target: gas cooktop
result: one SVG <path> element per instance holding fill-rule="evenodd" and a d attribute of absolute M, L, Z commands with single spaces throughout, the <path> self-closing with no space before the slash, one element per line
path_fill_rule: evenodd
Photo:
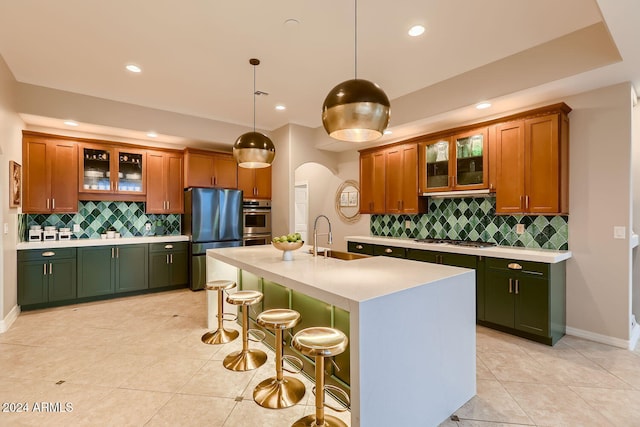
<path fill-rule="evenodd" d="M 495 246 L 497 243 L 489 242 L 478 241 L 464 240 L 444 239 L 430 238 L 423 239 L 415 239 L 416 242 L 421 243 L 446 244 L 450 244 L 460 246 L 476 247 L 479 248 Z"/>

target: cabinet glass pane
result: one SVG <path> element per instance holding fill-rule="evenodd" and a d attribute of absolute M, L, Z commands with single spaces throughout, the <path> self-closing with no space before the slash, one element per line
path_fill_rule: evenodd
<path fill-rule="evenodd" d="M 83 168 L 84 172 L 83 181 L 83 189 L 93 191 L 109 191 L 110 189 L 109 167 L 110 163 L 110 152 L 105 150 L 100 149 L 84 148 L 83 151 Z"/>
<path fill-rule="evenodd" d="M 443 140 L 429 145 L 426 148 L 426 162 L 427 188 L 448 187 L 449 183 L 449 141 Z"/>
<path fill-rule="evenodd" d="M 456 139 L 455 143 L 456 155 L 457 185 L 465 185 L 482 184 L 483 180 L 483 171 L 484 139 L 482 134 L 477 134 L 466 137 Z"/>
<path fill-rule="evenodd" d="M 138 192 L 143 192 L 142 181 L 142 154 L 133 154 L 120 151 L 119 155 L 118 172 L 119 170 L 118 179 L 118 191 Z"/>

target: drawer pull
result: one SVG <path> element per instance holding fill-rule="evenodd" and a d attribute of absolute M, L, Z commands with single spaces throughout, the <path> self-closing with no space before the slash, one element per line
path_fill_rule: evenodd
<path fill-rule="evenodd" d="M 355 248 L 359 250 L 362 250 L 363 248 L 363 246 L 361 245 L 356 245 Z"/>
<path fill-rule="evenodd" d="M 166 249 L 173 249 L 173 245 L 172 244 L 168 244 L 163 247 Z"/>
<path fill-rule="evenodd" d="M 516 270 L 522 270 L 523 267 L 520 264 L 516 263 L 509 263 L 508 266 L 509 269 Z"/>
<path fill-rule="evenodd" d="M 383 251 L 388 254 L 389 254 L 393 252 L 393 250 L 389 248 L 387 248 Z"/>
<path fill-rule="evenodd" d="M 42 255 L 44 257 L 50 257 L 55 256 L 55 252 L 53 251 L 45 251 L 47 252 L 43 252 Z"/>

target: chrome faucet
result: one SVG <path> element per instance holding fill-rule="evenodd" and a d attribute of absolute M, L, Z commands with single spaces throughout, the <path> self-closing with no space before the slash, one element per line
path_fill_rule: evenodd
<path fill-rule="evenodd" d="M 332 237 L 331 224 L 329 218 L 325 215 L 321 214 L 315 218 L 314 225 L 314 231 L 313 229 L 314 237 L 313 252 L 313 256 L 317 256 L 318 250 L 318 235 L 328 235 L 328 244 L 331 245 L 332 243 Z M 317 225 L 318 221 L 321 217 L 325 218 L 328 224 L 329 229 L 328 233 L 318 234 L 317 229 Z M 327 255 L 326 250 L 325 250 L 324 254 Z"/>

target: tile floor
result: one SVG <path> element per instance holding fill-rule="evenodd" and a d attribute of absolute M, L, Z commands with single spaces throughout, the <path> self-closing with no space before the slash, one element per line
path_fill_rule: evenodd
<path fill-rule="evenodd" d="M 58 425 L 63 426 L 178 426 L 273 427 L 288 426 L 304 414 L 313 413 L 313 395 L 308 391 L 303 404 L 283 410 L 263 409 L 252 401 L 252 390 L 257 383 L 274 372 L 273 353 L 268 350 L 269 360 L 262 368 L 245 373 L 226 371 L 220 362 L 227 353 L 241 347 L 239 340 L 221 347 L 202 344 L 199 337 L 206 331 L 206 299 L 204 293 L 179 290 L 156 294 L 22 313 L 10 330 L 0 336 L 0 400 L 8 410 L 8 403 L 28 403 L 29 413 L 0 412 L 0 426 Z M 542 426 L 640 426 L 640 354 L 568 336 L 552 348 L 478 326 L 477 335 L 477 395 L 455 413 L 456 420 L 445 420 L 440 427 Z M 72 406 L 72 412 L 47 411 L 42 402 Z M 349 412 L 336 415 L 349 422 Z M 40 412 L 34 412 L 33 403 L 41 403 Z M 310 391 L 310 382 L 300 375 Z"/>

